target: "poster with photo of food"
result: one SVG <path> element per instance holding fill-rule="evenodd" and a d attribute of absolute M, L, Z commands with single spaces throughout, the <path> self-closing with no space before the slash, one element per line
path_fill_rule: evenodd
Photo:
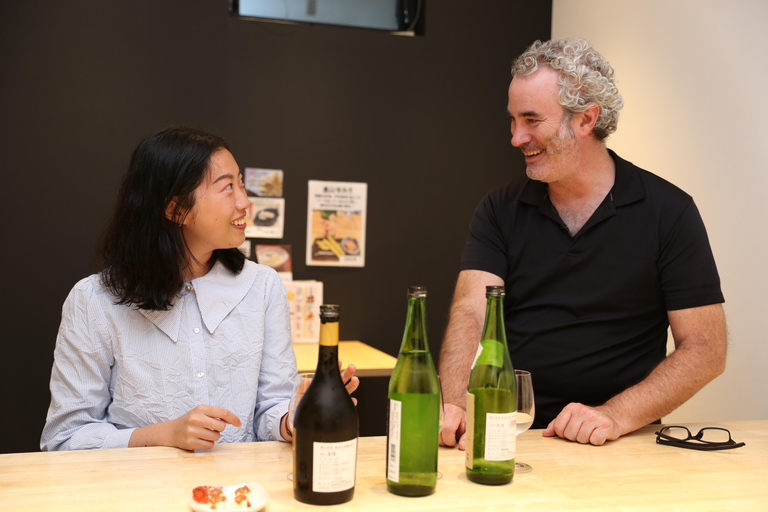
<path fill-rule="evenodd" d="M 257 197 L 249 197 L 250 204 L 246 218 L 246 225 L 245 234 L 247 238 L 256 238 L 279 239 L 283 238 L 284 228 L 285 206 L 285 199 L 281 198 Z"/>
<path fill-rule="evenodd" d="M 318 181 L 309 180 L 308 205 L 306 265 L 318 266 L 365 267 L 365 246 L 367 203 L 367 183 Z"/>
<path fill-rule="evenodd" d="M 244 182 L 246 190 L 251 194 L 262 197 L 283 197 L 283 171 L 274 169 L 249 168 L 245 168 L 244 173 Z"/>
<path fill-rule="evenodd" d="M 292 268 L 291 245 L 276 245 L 256 244 L 255 247 L 256 262 L 260 264 L 266 265 L 276 270 L 281 279 L 285 281 L 290 281 L 293 279 L 292 274 Z"/>

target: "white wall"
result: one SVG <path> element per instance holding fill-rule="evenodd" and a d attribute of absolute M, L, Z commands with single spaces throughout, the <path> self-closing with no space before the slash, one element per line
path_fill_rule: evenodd
<path fill-rule="evenodd" d="M 729 335 L 729 350 L 726 372 L 664 420 L 669 422 L 768 419 L 768 300 L 764 297 L 768 290 L 768 212 L 766 204 L 768 195 L 768 26 L 768 2 L 762 0 L 648 0 L 629 2 L 610 0 L 553 0 L 553 38 L 572 36 L 585 38 L 612 63 L 626 104 L 616 133 L 608 140 L 608 146 L 630 161 L 675 183 L 694 197 L 705 221 L 721 277 Z"/>

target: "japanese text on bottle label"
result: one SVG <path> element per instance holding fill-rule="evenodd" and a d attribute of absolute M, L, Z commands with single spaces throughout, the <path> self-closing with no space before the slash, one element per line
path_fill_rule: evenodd
<path fill-rule="evenodd" d="M 516 424 L 516 412 L 509 413 L 487 413 L 486 417 L 485 459 L 491 461 L 508 461 L 515 458 Z"/>
<path fill-rule="evenodd" d="M 389 450 L 387 465 L 387 478 L 394 482 L 399 482 L 400 452 L 401 416 L 402 406 L 402 402 L 397 400 L 390 399 L 389 420 L 388 452 Z"/>
<path fill-rule="evenodd" d="M 357 438 L 348 441 L 332 443 L 313 442 L 313 479 L 312 488 L 313 492 L 339 492 L 353 488 L 355 484 L 356 456 L 357 452 Z"/>

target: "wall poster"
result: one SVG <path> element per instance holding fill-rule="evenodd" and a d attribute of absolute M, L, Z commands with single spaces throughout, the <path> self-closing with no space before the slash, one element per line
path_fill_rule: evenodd
<path fill-rule="evenodd" d="M 317 181 L 311 179 L 308 183 L 308 207 L 306 264 L 317 266 L 365 267 L 365 247 L 367 200 L 367 183 Z"/>
<path fill-rule="evenodd" d="M 275 245 L 269 244 L 256 244 L 255 247 L 256 262 L 273 268 L 277 272 L 282 281 L 293 281 L 292 264 L 292 246 L 284 244 Z"/>
<path fill-rule="evenodd" d="M 283 238 L 284 230 L 285 202 L 285 198 L 263 197 L 248 197 L 250 203 L 246 219 L 246 225 L 245 234 L 247 238 L 260 238 L 279 239 Z"/>
<path fill-rule="evenodd" d="M 323 283 L 319 281 L 309 280 L 293 281 L 284 282 L 289 302 L 292 341 L 295 343 L 310 342 L 318 343 L 319 339 L 319 330 L 320 326 L 319 307 L 323 302 Z"/>

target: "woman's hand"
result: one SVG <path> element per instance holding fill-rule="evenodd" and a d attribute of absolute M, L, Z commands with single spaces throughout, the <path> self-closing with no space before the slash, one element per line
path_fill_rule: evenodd
<path fill-rule="evenodd" d="M 359 378 L 353 375 L 356 370 L 355 366 L 350 364 L 343 372 L 341 372 L 342 364 L 339 360 L 339 368 L 341 373 L 341 377 L 350 396 L 359 386 Z M 280 419 L 280 432 L 282 437 L 287 441 L 292 441 L 293 437 L 293 433 L 288 428 L 288 412 Z M 351 397 L 354 404 L 357 405 L 357 400 L 355 397 Z"/>
<path fill-rule="evenodd" d="M 213 448 L 215 442 L 221 437 L 221 433 L 228 424 L 237 427 L 241 427 L 241 421 L 235 414 L 228 410 L 210 405 L 199 405 L 178 418 L 136 429 L 130 439 L 129 446 L 170 446 L 189 450 Z"/>
<path fill-rule="evenodd" d="M 341 374 L 342 381 L 344 382 L 347 390 L 350 395 L 358 388 L 359 384 L 359 378 L 354 375 L 356 369 L 354 365 L 350 364 Z M 351 397 L 354 404 L 357 405 L 357 400 L 355 397 Z M 342 365 L 341 361 L 339 361 L 339 367 L 341 372 Z"/>

